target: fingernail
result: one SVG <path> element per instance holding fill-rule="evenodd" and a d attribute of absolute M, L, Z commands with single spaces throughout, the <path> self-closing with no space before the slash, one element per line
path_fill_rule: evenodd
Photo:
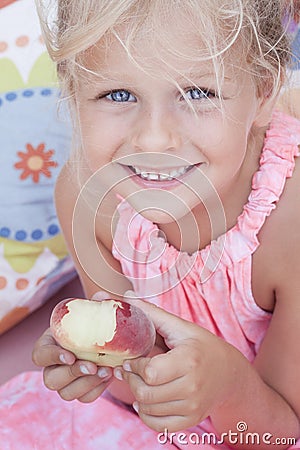
<path fill-rule="evenodd" d="M 137 402 L 135 401 L 132 405 L 133 408 L 136 412 L 137 414 L 139 411 L 139 407 Z"/>
<path fill-rule="evenodd" d="M 72 355 L 66 354 L 68 355 L 62 354 L 60 354 L 59 357 L 60 361 L 64 364 L 70 365 L 74 363 L 74 357 Z"/>
<path fill-rule="evenodd" d="M 89 370 L 88 369 L 85 365 L 80 365 L 80 370 L 82 374 L 86 375 L 90 374 Z"/>
<path fill-rule="evenodd" d="M 117 377 L 117 379 L 122 381 L 123 379 L 122 373 L 120 369 L 114 369 L 114 375 L 116 379 Z"/>
<path fill-rule="evenodd" d="M 109 373 L 108 369 L 101 367 L 98 371 L 97 373 L 100 378 L 104 378 L 108 376 L 109 374 Z"/>
<path fill-rule="evenodd" d="M 60 354 L 59 357 L 60 361 L 64 364 L 68 363 L 67 362 L 64 354 Z"/>
<path fill-rule="evenodd" d="M 132 299 L 136 299 L 137 298 L 135 292 L 131 290 L 127 290 L 124 294 L 124 298 Z"/>
<path fill-rule="evenodd" d="M 92 297 L 93 300 L 100 300 L 100 301 L 105 299 L 109 299 L 110 297 L 108 293 L 104 291 L 99 291 L 95 293 Z"/>
<path fill-rule="evenodd" d="M 132 370 L 129 362 L 125 362 L 123 365 L 123 368 L 125 371 L 132 372 Z"/>

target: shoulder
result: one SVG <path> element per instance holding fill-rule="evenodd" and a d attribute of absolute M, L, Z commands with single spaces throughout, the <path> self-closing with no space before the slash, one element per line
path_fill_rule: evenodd
<path fill-rule="evenodd" d="M 300 159 L 299 156 L 296 160 L 293 176 L 286 181 L 285 188 L 274 213 L 273 217 L 270 221 L 270 230 L 273 230 L 275 241 L 273 244 L 278 256 L 277 269 L 276 277 L 281 285 L 285 285 L 290 282 L 292 278 L 296 277 L 300 288 L 300 267 L 299 263 L 300 249 Z"/>
<path fill-rule="evenodd" d="M 85 226 L 86 233 L 83 238 L 88 241 L 96 233 L 97 240 L 101 242 L 109 249 L 111 249 L 112 241 L 111 224 L 116 208 L 117 200 L 113 198 L 105 196 L 102 202 L 99 201 L 100 194 L 87 185 L 87 182 L 89 174 L 83 174 L 80 180 L 78 175 L 68 162 L 63 168 L 60 173 L 56 183 L 55 194 L 55 201 L 57 213 L 64 233 L 69 236 L 74 226 L 74 221 L 78 220 L 88 225 L 88 218 L 92 220 L 93 231 L 89 233 L 89 227 Z"/>
<path fill-rule="evenodd" d="M 98 205 L 98 193 L 89 189 L 84 189 L 85 182 L 80 182 L 75 171 L 67 164 L 63 168 L 56 183 L 55 198 L 57 213 L 69 251 L 72 256 L 87 296 L 91 297 L 95 292 L 101 289 L 111 292 L 116 296 L 121 296 L 124 291 L 132 287 L 122 274 L 120 265 L 113 257 L 111 252 L 112 242 L 112 220 L 115 215 L 117 200 L 113 197 L 106 198 Z"/>
<path fill-rule="evenodd" d="M 276 207 L 266 221 L 259 234 L 260 246 L 257 253 L 261 253 L 269 264 L 269 272 L 273 278 L 273 282 L 283 282 L 288 277 L 287 268 L 290 268 L 290 274 L 294 273 L 300 265 L 295 263 L 299 261 L 300 249 L 300 157 L 295 158 L 295 168 L 291 178 L 287 179 L 284 189 L 278 202 Z"/>
<path fill-rule="evenodd" d="M 285 186 L 281 196 L 275 209 L 267 220 L 265 226 L 262 230 L 261 235 L 264 244 L 268 246 L 270 250 L 276 251 L 277 257 L 281 256 L 281 261 L 292 261 L 295 255 L 298 259 L 297 251 L 300 245 L 300 209 L 299 205 L 300 193 L 300 157 L 296 157 L 295 162 L 295 167 L 292 176 L 286 180 Z"/>
<path fill-rule="evenodd" d="M 300 157 L 296 157 L 294 171 L 291 178 L 287 179 L 282 193 L 276 207 L 267 219 L 258 236 L 260 245 L 253 256 L 253 277 L 252 281 L 253 293 L 257 303 L 264 309 L 272 311 L 277 300 L 276 291 L 285 285 L 290 286 L 289 279 L 298 278 L 300 283 L 299 263 L 300 247 Z"/>
<path fill-rule="evenodd" d="M 80 186 L 76 173 L 72 167 L 67 162 L 62 169 L 60 173 L 56 182 L 55 191 L 55 202 L 56 210 L 61 227 L 69 248 L 72 246 L 72 237 L 73 219 L 74 209 L 80 193 Z"/>
<path fill-rule="evenodd" d="M 68 165 L 64 165 L 57 179 L 55 189 L 55 200 L 56 210 L 64 232 L 68 226 L 65 225 L 70 225 L 69 219 L 73 210 L 79 190 L 80 189 L 76 189 L 76 183 L 74 183 L 74 175 L 71 171 Z"/>
<path fill-rule="evenodd" d="M 300 417 L 300 403 L 299 396 L 294 393 L 299 392 L 300 368 L 295 362 L 300 360 L 300 266 L 299 262 L 300 254 L 300 209 L 299 205 L 300 193 L 300 159 L 298 157 L 293 175 L 286 183 L 284 190 L 276 208 L 267 220 L 259 236 L 261 243 L 258 254 L 257 265 L 253 273 L 261 272 L 261 277 L 268 286 L 268 292 L 273 294 L 272 317 L 270 325 L 260 349 L 255 364 L 258 370 L 269 385 L 274 387 L 285 398 Z"/>

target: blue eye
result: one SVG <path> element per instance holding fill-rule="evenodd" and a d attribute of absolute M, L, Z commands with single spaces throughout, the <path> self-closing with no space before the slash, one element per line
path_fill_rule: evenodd
<path fill-rule="evenodd" d="M 130 92 L 126 90 L 120 89 L 121 90 L 116 90 L 112 91 L 108 94 L 106 96 L 107 99 L 114 102 L 121 102 L 119 103 L 128 102 L 134 102 L 137 100 L 136 99 Z"/>
<path fill-rule="evenodd" d="M 207 89 L 193 88 L 191 88 L 186 91 L 186 93 L 187 97 L 191 100 L 195 100 L 208 99 L 215 96 L 214 92 L 212 92 Z"/>

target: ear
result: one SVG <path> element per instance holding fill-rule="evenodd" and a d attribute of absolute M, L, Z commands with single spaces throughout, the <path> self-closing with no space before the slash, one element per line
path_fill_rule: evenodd
<path fill-rule="evenodd" d="M 272 114 L 280 96 L 282 86 L 283 86 L 286 80 L 286 74 L 282 68 L 278 74 L 279 78 L 275 84 L 273 79 L 267 73 L 263 82 L 258 86 L 257 90 L 258 100 L 259 100 L 256 119 L 255 120 L 255 125 L 259 127 L 267 127 L 271 119 Z"/>
<path fill-rule="evenodd" d="M 268 126 L 278 98 L 278 95 L 272 95 L 272 94 L 269 96 L 262 96 L 258 105 L 257 114 L 254 123 L 257 127 L 264 127 Z"/>
<path fill-rule="evenodd" d="M 288 89 L 283 92 L 280 96 L 278 101 L 276 107 L 277 108 L 283 112 L 291 116 L 293 116 L 300 120 L 300 89 L 298 88 L 291 88 L 293 89 Z"/>

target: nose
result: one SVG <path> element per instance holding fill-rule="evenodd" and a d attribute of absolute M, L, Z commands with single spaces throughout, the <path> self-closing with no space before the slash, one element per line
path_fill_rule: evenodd
<path fill-rule="evenodd" d="M 155 152 L 159 153 L 176 151 L 181 145 L 180 128 L 175 116 L 171 111 L 155 110 L 140 113 L 140 114 L 133 131 L 132 144 L 134 149 L 140 152 Z"/>

